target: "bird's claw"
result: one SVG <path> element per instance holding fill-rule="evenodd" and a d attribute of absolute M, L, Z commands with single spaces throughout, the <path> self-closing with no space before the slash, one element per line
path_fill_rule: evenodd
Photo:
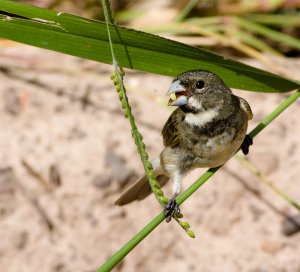
<path fill-rule="evenodd" d="M 173 216 L 177 214 L 180 214 L 180 209 L 177 203 L 176 202 L 176 198 L 171 198 L 167 204 L 165 205 L 163 213 L 166 219 L 166 222 L 170 222 Z"/>
<path fill-rule="evenodd" d="M 246 135 L 241 146 L 241 149 L 245 156 L 246 155 L 249 153 L 249 149 L 250 145 L 254 144 L 253 143 L 253 140 L 251 136 L 247 135 Z"/>

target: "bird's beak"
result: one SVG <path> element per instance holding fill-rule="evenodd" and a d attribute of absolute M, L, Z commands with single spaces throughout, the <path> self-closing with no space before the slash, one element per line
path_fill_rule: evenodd
<path fill-rule="evenodd" d="M 167 93 L 168 96 L 170 96 L 170 100 L 168 101 L 168 105 L 171 106 L 182 106 L 186 104 L 187 104 L 188 100 L 187 95 L 188 97 L 188 93 L 184 86 L 181 84 L 180 80 L 177 80 L 173 82 L 169 89 Z"/>

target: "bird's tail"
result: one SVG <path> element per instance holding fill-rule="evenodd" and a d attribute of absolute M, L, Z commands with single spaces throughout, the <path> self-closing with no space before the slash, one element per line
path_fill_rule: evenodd
<path fill-rule="evenodd" d="M 136 183 L 120 196 L 115 202 L 115 204 L 120 206 L 125 205 L 133 201 L 137 200 L 141 200 L 145 198 L 151 194 L 151 188 L 146 175 L 143 176 L 143 177 L 139 179 Z M 157 179 L 161 186 L 163 186 L 168 182 L 169 178 L 162 170 L 160 164 L 160 158 L 158 157 L 152 161 L 153 169 L 153 170 L 157 177 Z"/>

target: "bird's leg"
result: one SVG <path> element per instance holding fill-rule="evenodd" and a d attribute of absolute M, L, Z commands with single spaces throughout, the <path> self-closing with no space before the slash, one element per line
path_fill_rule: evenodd
<path fill-rule="evenodd" d="M 176 198 L 171 198 L 167 204 L 165 205 L 163 213 L 166 219 L 166 222 L 170 222 L 175 213 L 180 213 L 180 211 L 179 207 L 176 202 Z"/>
<path fill-rule="evenodd" d="M 180 213 L 180 209 L 176 202 L 176 198 L 179 194 L 181 190 L 181 186 L 182 176 L 180 173 L 175 173 L 175 175 L 173 177 L 173 185 L 172 190 L 173 192 L 172 197 L 166 205 L 165 205 L 163 213 L 166 219 L 166 222 L 170 222 L 173 216 Z"/>
<path fill-rule="evenodd" d="M 241 149 L 245 156 L 246 155 L 249 153 L 249 149 L 250 145 L 254 144 L 253 143 L 253 140 L 251 136 L 247 135 L 246 135 L 241 146 Z"/>

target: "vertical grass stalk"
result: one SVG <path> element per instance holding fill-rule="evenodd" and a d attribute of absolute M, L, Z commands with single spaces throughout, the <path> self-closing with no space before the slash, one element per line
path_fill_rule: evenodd
<path fill-rule="evenodd" d="M 134 116 L 133 116 L 126 92 L 125 87 L 123 83 L 124 70 L 118 66 L 115 56 L 108 23 L 113 25 L 114 21 L 111 10 L 109 0 L 102 0 L 107 30 L 108 38 L 110 45 L 111 52 L 114 69 L 112 77 L 115 86 L 119 96 L 124 113 L 125 117 L 128 118 L 131 126 L 132 134 L 135 143 L 142 162 L 153 193 L 160 204 L 164 207 L 168 203 L 168 199 L 165 197 L 160 185 L 156 178 L 152 165 L 148 159 L 150 159 L 146 151 L 146 147 L 143 142 L 143 138 L 136 125 Z M 190 231 L 190 226 L 188 222 L 181 221 L 180 218 L 182 218 L 182 214 L 174 214 L 174 218 L 190 237 L 194 239 L 195 235 L 191 229 Z"/>

